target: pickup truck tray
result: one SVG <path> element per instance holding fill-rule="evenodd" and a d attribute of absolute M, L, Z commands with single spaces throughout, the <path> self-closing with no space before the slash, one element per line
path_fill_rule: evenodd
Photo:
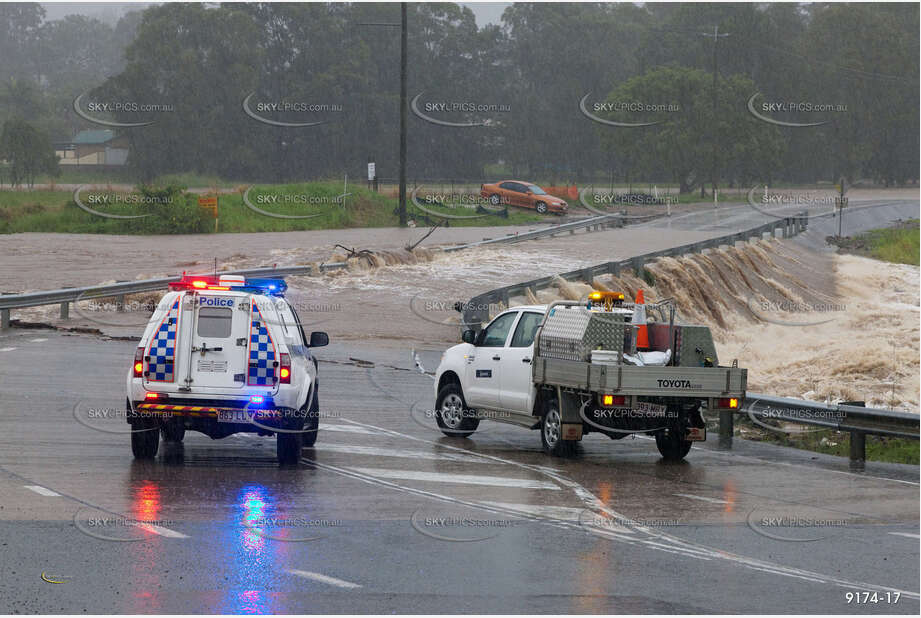
<path fill-rule="evenodd" d="M 742 368 L 718 367 L 646 366 L 602 364 L 543 357 L 536 357 L 532 366 L 532 376 L 535 383 L 589 391 L 644 396 L 681 396 L 705 398 L 712 397 L 743 396 L 747 386 L 747 370 Z"/>

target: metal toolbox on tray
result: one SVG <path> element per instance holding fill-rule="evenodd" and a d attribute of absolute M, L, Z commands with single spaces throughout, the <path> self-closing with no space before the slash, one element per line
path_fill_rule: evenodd
<path fill-rule="evenodd" d="M 539 338 L 539 355 L 543 357 L 586 362 L 590 362 L 592 351 L 597 349 L 621 352 L 625 351 L 625 341 L 629 349 L 634 338 L 633 333 L 634 327 L 627 322 L 628 313 L 592 312 L 578 306 L 557 306 L 552 308 L 546 320 Z"/>

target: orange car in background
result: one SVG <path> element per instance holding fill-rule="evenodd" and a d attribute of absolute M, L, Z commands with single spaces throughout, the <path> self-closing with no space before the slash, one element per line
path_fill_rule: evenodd
<path fill-rule="evenodd" d="M 540 187 L 532 183 L 513 180 L 507 180 L 494 183 L 481 184 L 481 196 L 488 199 L 491 205 L 496 206 L 504 204 L 520 207 L 533 209 L 542 214 L 549 212 L 559 214 L 566 214 L 569 204 L 564 200 L 549 194 Z"/>

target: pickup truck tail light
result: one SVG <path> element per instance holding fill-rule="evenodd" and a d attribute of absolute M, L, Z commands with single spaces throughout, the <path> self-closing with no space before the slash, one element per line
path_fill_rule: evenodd
<path fill-rule="evenodd" d="M 143 365 L 144 347 L 138 347 L 135 354 L 133 366 L 133 377 L 143 377 Z"/>
<path fill-rule="evenodd" d="M 622 406 L 626 404 L 626 396 L 622 395 L 602 394 L 600 396 L 601 404 L 606 407 L 615 406 Z"/>
<path fill-rule="evenodd" d="M 739 409 L 739 398 L 721 398 L 717 400 L 717 407 L 725 409 Z"/>
<path fill-rule="evenodd" d="M 290 355 L 286 353 L 280 353 L 280 371 L 279 373 L 280 383 L 285 384 L 290 384 L 291 382 L 292 367 L 291 366 Z"/>

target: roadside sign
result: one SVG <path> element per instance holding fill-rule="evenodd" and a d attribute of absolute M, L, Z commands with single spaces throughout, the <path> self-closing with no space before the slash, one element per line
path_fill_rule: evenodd
<path fill-rule="evenodd" d="M 368 165 L 368 181 L 373 181 L 376 175 L 375 163 L 373 162 L 369 162 Z"/>
<path fill-rule="evenodd" d="M 215 234 L 218 230 L 218 200 L 217 196 L 212 196 L 208 197 L 202 197 L 198 198 L 198 202 L 199 206 L 204 208 L 212 213 L 215 223 Z"/>

